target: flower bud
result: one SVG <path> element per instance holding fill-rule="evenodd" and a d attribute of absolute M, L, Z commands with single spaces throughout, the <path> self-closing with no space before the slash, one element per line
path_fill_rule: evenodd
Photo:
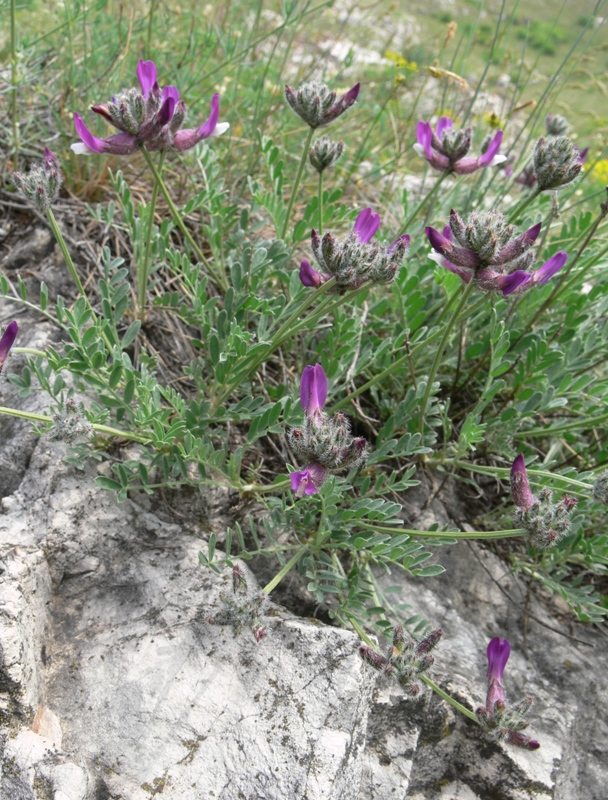
<path fill-rule="evenodd" d="M 342 155 L 344 150 L 344 143 L 340 141 L 335 142 L 330 140 L 328 136 L 322 136 L 314 141 L 309 152 L 309 158 L 310 162 L 316 171 L 320 174 L 326 169 L 335 165 Z"/>
<path fill-rule="evenodd" d="M 27 174 L 13 173 L 13 180 L 20 193 L 33 203 L 42 213 L 46 212 L 57 198 L 62 184 L 63 178 L 59 163 L 53 152 L 45 147 L 44 154 L 44 160 L 40 163 L 31 166 Z"/>
<path fill-rule="evenodd" d="M 316 81 L 302 83 L 295 92 L 288 84 L 285 88 L 285 96 L 288 103 L 297 115 L 312 128 L 325 127 L 340 116 L 353 105 L 357 98 L 361 84 L 357 84 L 344 95 L 336 101 L 336 93 L 330 90 L 326 84 Z"/>
<path fill-rule="evenodd" d="M 548 113 L 545 119 L 545 125 L 548 136 L 567 136 L 569 129 L 569 124 L 567 120 L 564 116 L 558 114 Z"/>
<path fill-rule="evenodd" d="M 11 349 L 14 343 L 18 333 L 18 325 L 16 321 L 12 321 L 7 327 L 0 340 L 0 376 L 7 360 Z"/>
<path fill-rule="evenodd" d="M 547 138 L 541 137 L 536 144 L 533 155 L 533 161 L 534 173 L 540 190 L 555 190 L 565 187 L 577 178 L 581 171 L 580 152 L 572 140 L 565 136 Z"/>

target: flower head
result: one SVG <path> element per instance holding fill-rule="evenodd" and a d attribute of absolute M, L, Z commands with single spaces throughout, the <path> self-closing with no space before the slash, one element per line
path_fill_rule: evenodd
<path fill-rule="evenodd" d="M 10 351 L 16 339 L 18 332 L 18 325 L 16 321 L 12 321 L 7 327 L 0 339 L 0 375 L 6 362 Z"/>
<path fill-rule="evenodd" d="M 529 724 L 524 718 L 532 703 L 532 698 L 526 698 L 512 706 L 508 704 L 502 681 L 504 670 L 510 654 L 510 646 L 508 640 L 496 638 L 491 639 L 487 649 L 488 667 L 487 674 L 488 688 L 485 707 L 478 708 L 476 712 L 477 718 L 482 727 L 496 738 L 530 750 L 535 750 L 541 747 L 539 743 L 521 733 Z"/>
<path fill-rule="evenodd" d="M 566 136 L 554 136 L 546 138 L 542 136 L 536 143 L 533 155 L 534 174 L 538 184 L 540 191 L 561 189 L 574 181 L 582 171 L 581 153 L 572 140 Z"/>
<path fill-rule="evenodd" d="M 365 208 L 358 215 L 352 231 L 339 240 L 329 232 L 321 237 L 314 229 L 311 234 L 311 246 L 320 271 L 313 270 L 308 261 L 303 261 L 300 270 L 300 278 L 303 284 L 309 286 L 319 286 L 334 276 L 338 292 L 348 288 L 357 288 L 367 281 L 383 284 L 391 284 L 410 244 L 410 238 L 407 234 L 399 237 L 388 246 L 382 246 L 374 239 L 381 222 L 380 215 L 369 208 Z"/>
<path fill-rule="evenodd" d="M 443 633 L 441 629 L 434 630 L 419 642 L 408 636 L 402 626 L 396 626 L 393 631 L 392 643 L 388 649 L 386 657 L 367 646 L 361 646 L 358 651 L 364 661 L 378 671 L 394 676 L 399 684 L 412 697 L 418 695 L 420 691 L 420 685 L 414 681 L 418 676 L 428 671 L 433 665 L 435 659 L 430 653 L 440 640 Z"/>
<path fill-rule="evenodd" d="M 566 493 L 561 500 L 554 503 L 551 490 L 546 488 L 542 489 L 537 496 L 532 495 L 529 485 L 523 455 L 519 454 L 514 461 L 511 470 L 511 490 L 513 501 L 516 507 L 514 516 L 517 524 L 528 531 L 532 545 L 539 548 L 548 548 L 555 544 L 568 533 L 570 526 L 569 515 L 578 502 L 576 498 L 569 497 Z"/>
<path fill-rule="evenodd" d="M 104 139 L 94 136 L 78 114 L 74 114 L 75 126 L 81 141 L 70 146 L 76 154 L 105 153 L 128 155 L 145 145 L 148 151 L 172 149 L 180 151 L 191 148 L 203 139 L 220 135 L 229 127 L 228 123 L 219 123 L 219 95 L 215 94 L 212 100 L 210 117 L 202 126 L 193 129 L 181 130 L 186 114 L 186 107 L 175 86 L 166 86 L 161 90 L 158 84 L 155 62 L 139 60 L 136 71 L 141 89 L 132 88 L 123 90 L 108 103 L 92 106 L 91 110 L 103 117 L 121 132 Z"/>
<path fill-rule="evenodd" d="M 480 157 L 471 157 L 467 155 L 471 146 L 471 129 L 456 130 L 450 117 L 445 116 L 440 118 L 434 132 L 430 122 L 419 121 L 417 125 L 417 143 L 413 146 L 417 154 L 428 161 L 434 168 L 444 172 L 454 172 L 458 174 L 469 174 L 483 167 L 498 165 L 506 160 L 506 156 L 498 154 L 503 135 L 503 131 L 498 131 L 493 138 L 489 141 L 485 150 Z"/>
<path fill-rule="evenodd" d="M 322 411 L 327 397 L 327 380 L 321 364 L 305 367 L 300 384 L 300 400 L 302 407 L 306 413 L 302 427 L 291 428 L 288 432 L 289 443 L 299 462 L 306 464 L 303 470 L 292 472 L 290 477 L 292 489 L 297 496 L 309 495 L 317 493 L 331 471 L 335 473 L 363 465 L 367 458 L 367 441 L 363 438 L 350 436 L 350 426 L 345 414 L 338 413 L 331 417 Z"/>
<path fill-rule="evenodd" d="M 344 151 L 344 143 L 341 141 L 332 141 L 326 136 L 321 136 L 313 142 L 309 152 L 309 158 L 310 162 L 314 168 L 319 174 L 323 173 L 325 169 L 334 166 L 341 157 Z"/>
<path fill-rule="evenodd" d="M 336 99 L 336 92 L 330 90 L 326 84 L 316 81 L 312 81 L 301 84 L 296 91 L 287 84 L 285 88 L 285 96 L 288 103 L 297 115 L 313 129 L 327 126 L 347 111 L 355 102 L 359 94 L 360 86 L 359 82 L 340 98 Z"/>
<path fill-rule="evenodd" d="M 466 283 L 473 280 L 479 289 L 490 292 L 501 292 L 504 296 L 525 291 L 536 285 L 545 283 L 565 265 L 568 257 L 564 251 L 559 251 L 533 273 L 526 270 L 534 263 L 535 257 L 531 249 L 540 232 L 542 223 L 538 223 L 517 236 L 512 225 L 508 225 L 505 216 L 498 212 L 472 212 L 465 223 L 456 212 L 451 210 L 449 225 L 445 227 L 442 233 L 431 227 L 426 227 L 426 233 L 434 252 L 429 257 L 440 265 L 456 274 Z"/>
<path fill-rule="evenodd" d="M 49 148 L 45 147 L 43 161 L 31 166 L 27 174 L 13 173 L 13 180 L 20 193 L 35 204 L 40 211 L 46 212 L 57 198 L 62 184 L 63 178 L 59 163 L 55 155 Z"/>

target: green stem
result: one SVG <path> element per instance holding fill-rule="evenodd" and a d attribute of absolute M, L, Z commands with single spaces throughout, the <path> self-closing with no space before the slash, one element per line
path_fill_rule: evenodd
<path fill-rule="evenodd" d="M 423 435 L 424 429 L 425 416 L 428 404 L 432 391 L 434 381 L 446 346 L 450 335 L 453 328 L 470 295 L 475 284 L 472 279 L 464 290 L 460 301 L 450 318 L 446 324 L 443 335 L 436 352 L 427 381 L 423 398 L 421 403 L 420 414 L 420 430 Z"/>
<path fill-rule="evenodd" d="M 56 240 L 60 248 L 69 271 L 75 283 L 80 295 L 84 300 L 88 308 L 91 312 L 95 321 L 98 318 L 90 303 L 75 267 L 70 253 L 68 249 L 64 238 L 60 230 L 55 217 L 50 206 L 46 211 L 46 215 Z M 105 343 L 109 353 L 113 353 L 113 348 L 112 344 L 104 331 L 100 328 L 99 332 Z"/>
<path fill-rule="evenodd" d="M 269 595 L 298 562 L 309 549 L 306 547 L 302 547 L 282 568 L 268 584 L 263 588 L 262 592 L 267 595 Z"/>
<path fill-rule="evenodd" d="M 43 351 L 31 348 L 23 347 L 13 347 L 11 350 L 12 353 L 19 353 L 47 358 L 47 354 Z"/>
<path fill-rule="evenodd" d="M 453 460 L 453 465 L 458 468 L 467 470 L 475 473 L 499 477 L 500 478 L 509 478 L 512 468 L 491 467 L 483 465 L 472 464 L 458 460 Z M 593 488 L 591 485 L 560 474 L 555 474 L 547 471 L 527 468 L 527 475 L 535 477 L 562 481 L 570 485 L 589 491 Z"/>
<path fill-rule="evenodd" d="M 314 133 L 314 129 L 310 126 L 307 136 L 295 181 L 292 190 L 281 235 L 281 238 L 285 241 L 286 235 L 290 220 L 292 209 L 294 204 L 295 198 L 301 179 Z"/>
<path fill-rule="evenodd" d="M 477 722 L 475 714 L 461 704 L 444 691 L 427 676 L 422 674 L 417 676 L 433 691 L 470 719 Z M 351 613 L 347 611 L 347 617 L 350 623 L 362 640 L 376 652 L 380 652 L 378 648 L 378 644 L 371 639 L 364 631 L 359 623 Z"/>
<path fill-rule="evenodd" d="M 141 151 L 147 164 L 160 188 L 166 201 L 173 219 L 176 224 L 189 244 L 192 250 L 200 262 L 204 264 L 209 273 L 218 286 L 225 292 L 228 288 L 227 284 L 211 265 L 204 255 L 201 249 L 195 241 L 186 226 L 182 217 L 171 196 L 148 151 L 142 147 Z"/>
<path fill-rule="evenodd" d="M 604 413 L 594 417 L 583 417 L 578 421 L 552 427 L 538 428 L 533 428 L 515 433 L 514 437 L 518 439 L 525 439 L 530 436 L 545 436 L 558 435 L 566 432 L 573 431 L 583 428 L 588 428 L 608 420 L 608 413 Z"/>
<path fill-rule="evenodd" d="M 154 15 L 155 12 L 156 0 L 150 0 L 150 7 L 148 17 L 148 24 L 147 41 L 146 54 L 149 59 L 151 56 L 151 47 L 152 31 Z"/>
<path fill-rule="evenodd" d="M 133 433 L 98 424 L 92 424 L 92 427 L 95 432 L 119 437 L 142 443 L 149 443 L 149 438 Z M 0 406 L 0 413 L 9 416 L 26 419 L 34 422 L 49 423 L 53 423 L 54 419 L 47 415 L 36 414 L 18 409 L 14 409 Z"/>
<path fill-rule="evenodd" d="M 497 531 L 469 531 L 471 532 L 431 531 L 417 530 L 386 526 L 379 526 L 358 521 L 356 526 L 358 527 L 377 532 L 385 532 L 398 535 L 405 534 L 412 537 L 443 539 L 449 538 L 466 540 L 469 539 L 498 539 L 519 537 L 527 533 L 525 529 L 512 529 Z"/>
<path fill-rule="evenodd" d="M 160 185 L 155 176 L 153 191 L 149 211 L 148 227 L 146 232 L 145 253 L 143 267 L 139 272 L 138 279 L 138 306 L 140 314 L 143 314 L 146 298 L 146 293 L 149 275 L 151 245 L 155 213 Z M 165 151 L 161 151 L 158 168 L 158 175 L 162 178 L 162 171 L 165 155 Z M 153 11 L 154 5 L 151 6 Z"/>
<path fill-rule="evenodd" d="M 538 188 L 531 192 L 529 196 L 516 206 L 509 216 L 507 222 L 510 223 L 515 222 L 522 213 L 536 198 L 540 194 L 542 190 Z"/>
<path fill-rule="evenodd" d="M 16 42 L 16 4 L 15 0 L 10 0 L 10 46 L 11 68 L 11 111 L 13 134 L 12 148 L 13 150 L 13 169 L 18 171 L 19 131 L 19 125 L 17 117 L 17 65 Z"/>
<path fill-rule="evenodd" d="M 290 486 L 290 479 L 286 479 L 286 480 L 268 485 L 256 484 L 245 484 L 239 487 L 240 492 L 261 493 L 267 493 L 275 491 L 282 491 Z"/>
<path fill-rule="evenodd" d="M 427 676 L 422 673 L 419 677 L 431 690 L 451 705 L 462 714 L 478 724 L 479 723 L 475 714 L 457 701 L 442 689 Z"/>
<path fill-rule="evenodd" d="M 418 214 L 424 207 L 430 199 L 436 195 L 441 185 L 448 175 L 452 174 L 451 172 L 447 171 L 440 176 L 431 190 L 408 217 L 404 223 L 403 227 L 399 235 L 406 233 L 409 226 Z"/>
<path fill-rule="evenodd" d="M 319 235 L 323 235 L 323 173 L 322 171 L 319 172 L 318 189 L 318 217 Z"/>

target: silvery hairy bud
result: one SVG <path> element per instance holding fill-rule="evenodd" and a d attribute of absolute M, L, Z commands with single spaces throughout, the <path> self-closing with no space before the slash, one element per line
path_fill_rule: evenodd
<path fill-rule="evenodd" d="M 547 138 L 541 137 L 536 144 L 533 155 L 534 174 L 538 184 L 540 191 L 561 189 L 576 179 L 582 170 L 582 165 L 580 161 L 580 152 L 571 139 L 565 136 Z"/>
<path fill-rule="evenodd" d="M 342 155 L 344 150 L 344 143 L 341 141 L 333 142 L 326 136 L 322 136 L 314 141 L 309 152 L 309 158 L 310 162 L 316 171 L 320 174 L 326 169 L 335 165 Z"/>
<path fill-rule="evenodd" d="M 595 499 L 608 505 L 608 471 L 601 474 L 597 479 L 593 487 L 592 494 Z"/>
<path fill-rule="evenodd" d="M 552 136 L 567 136 L 569 129 L 569 124 L 567 120 L 564 116 L 558 114 L 548 113 L 545 119 L 545 126 L 547 131 L 547 135 Z"/>
<path fill-rule="evenodd" d="M 49 433 L 50 440 L 61 440 L 71 444 L 81 438 L 88 438 L 92 436 L 94 431 L 90 422 L 86 419 L 84 406 L 82 402 L 78 403 L 72 398 L 68 398 L 63 408 L 53 414 L 54 424 Z"/>
<path fill-rule="evenodd" d="M 138 135 L 142 124 L 146 116 L 146 102 L 140 91 L 135 88 L 121 90 L 110 102 L 93 106 L 91 110 L 104 117 L 116 128 L 132 135 Z M 155 104 L 154 112 L 158 109 L 160 102 L 160 89 L 154 96 L 152 92 L 148 100 Z"/>
<path fill-rule="evenodd" d="M 31 167 L 27 174 L 13 173 L 13 180 L 20 193 L 35 204 L 41 212 L 46 212 L 57 198 L 62 184 L 63 177 L 57 158 L 50 149 L 45 148 L 43 161 Z"/>
<path fill-rule="evenodd" d="M 223 625 L 230 625 L 233 629 L 234 635 L 238 636 L 245 627 L 250 628 L 258 644 L 267 634 L 261 618 L 267 603 L 267 597 L 263 592 L 251 591 L 242 568 L 236 564 L 232 571 L 232 592 L 220 592 L 220 598 L 225 605 L 220 612 L 212 617 L 208 617 L 207 621 L 212 624 Z"/>
<path fill-rule="evenodd" d="M 295 92 L 288 84 L 285 88 L 285 96 L 288 103 L 297 115 L 313 129 L 326 126 L 346 112 L 356 101 L 361 84 L 357 84 L 341 97 L 336 100 L 336 92 L 330 90 L 326 84 L 316 81 L 302 83 Z"/>
<path fill-rule="evenodd" d="M 389 647 L 386 657 L 367 646 L 360 646 L 359 651 L 364 661 L 378 671 L 394 676 L 401 687 L 412 697 L 416 696 L 420 691 L 420 685 L 415 682 L 417 676 L 428 671 L 434 663 L 434 657 L 429 653 L 438 643 L 443 633 L 441 629 L 434 630 L 422 640 L 417 642 L 407 634 L 402 626 L 394 627 L 392 643 Z"/>

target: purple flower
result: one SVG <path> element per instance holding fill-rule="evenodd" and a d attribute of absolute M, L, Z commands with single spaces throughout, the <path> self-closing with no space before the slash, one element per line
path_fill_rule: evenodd
<path fill-rule="evenodd" d="M 589 147 L 582 149 L 581 151 L 579 147 L 579 162 L 581 165 L 585 163 L 589 150 Z"/>
<path fill-rule="evenodd" d="M 410 237 L 406 234 L 400 236 L 388 246 L 383 246 L 373 239 L 381 224 L 381 216 L 369 207 L 362 210 L 358 215 L 352 230 L 339 240 L 330 232 L 321 237 L 314 228 L 311 233 L 311 244 L 314 256 L 322 271 L 315 271 L 305 259 L 302 263 L 300 270 L 300 279 L 304 285 L 317 287 L 334 276 L 339 291 L 349 288 L 357 288 L 367 281 L 385 284 L 391 283 L 410 243 Z"/>
<path fill-rule="evenodd" d="M 454 172 L 458 174 L 469 174 L 483 167 L 498 165 L 506 160 L 506 156 L 498 154 L 504 133 L 499 130 L 489 144 L 485 153 L 478 157 L 471 157 L 467 155 L 470 149 L 471 141 L 471 129 L 461 130 L 455 130 L 450 116 L 440 118 L 434 132 L 430 123 L 421 121 L 417 125 L 417 143 L 413 146 L 418 155 L 427 160 L 434 168 L 444 172 Z"/>
<path fill-rule="evenodd" d="M 510 645 L 507 639 L 502 640 L 497 637 L 492 639 L 488 645 L 487 651 L 488 665 L 487 678 L 489 683 L 495 681 L 501 682 L 506 664 L 510 655 Z"/>
<path fill-rule="evenodd" d="M 316 463 L 310 463 L 304 470 L 291 473 L 291 487 L 296 496 L 301 497 L 305 494 L 310 495 L 318 492 L 325 480 L 328 472 L 320 465 Z"/>
<path fill-rule="evenodd" d="M 14 343 L 18 333 L 18 325 L 16 321 L 12 321 L 7 327 L 0 340 L 0 373 L 1 373 L 10 351 Z"/>
<path fill-rule="evenodd" d="M 533 273 L 525 271 L 534 261 L 534 254 L 529 250 L 541 231 L 542 223 L 538 223 L 518 236 L 513 237 L 513 227 L 507 225 L 504 216 L 496 212 L 476 212 L 470 215 L 466 224 L 453 209 L 450 215 L 450 225 L 445 227 L 442 233 L 431 227 L 426 227 L 426 234 L 434 251 L 429 257 L 441 266 L 456 274 L 466 283 L 473 280 L 481 290 L 491 292 L 501 291 L 504 296 L 525 291 L 536 285 L 543 285 L 564 266 L 568 258 L 564 251 L 559 251 Z"/>
<path fill-rule="evenodd" d="M 303 372 L 300 385 L 300 398 L 301 404 L 308 417 L 319 415 L 326 401 L 328 389 L 327 377 L 321 365 L 317 363 L 315 366 L 307 366 Z"/>
<path fill-rule="evenodd" d="M 355 221 L 354 230 L 361 244 L 367 244 L 373 238 L 379 227 L 381 222 L 380 215 L 369 207 L 362 210 Z"/>
<path fill-rule="evenodd" d="M 330 276 L 323 275 L 314 269 L 306 259 L 302 259 L 299 275 L 301 281 L 304 286 L 318 288 L 320 285 L 328 280 Z"/>
<path fill-rule="evenodd" d="M 81 141 L 70 146 L 75 154 L 106 153 L 128 156 L 144 145 L 148 151 L 172 149 L 181 151 L 191 148 L 203 139 L 220 135 L 229 127 L 229 123 L 219 123 L 219 94 L 214 94 L 209 118 L 200 128 L 180 130 L 186 115 L 186 106 L 180 98 L 178 88 L 166 85 L 161 91 L 157 81 L 157 72 L 154 62 L 139 60 L 136 71 L 141 91 L 134 88 L 123 90 L 108 103 L 95 105 L 90 108 L 109 122 L 121 132 L 106 138 L 98 138 L 91 132 L 78 114 L 74 114 L 75 126 Z"/>
<path fill-rule="evenodd" d="M 511 469 L 510 478 L 512 498 L 515 505 L 524 511 L 531 507 L 535 500 L 534 496 L 530 490 L 524 458 L 523 454 L 519 454 L 514 461 Z"/>

